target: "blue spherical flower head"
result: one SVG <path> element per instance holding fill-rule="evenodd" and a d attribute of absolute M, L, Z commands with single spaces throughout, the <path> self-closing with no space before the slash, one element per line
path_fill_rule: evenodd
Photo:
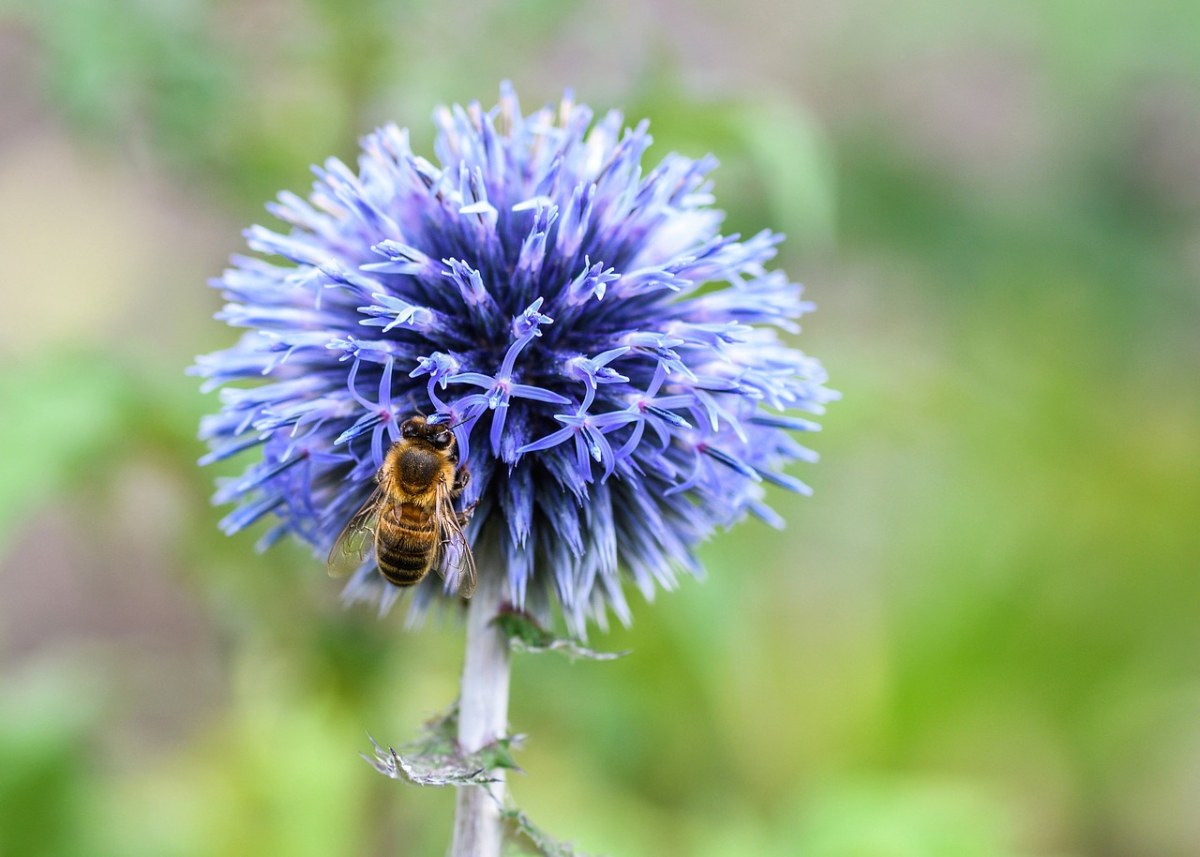
<path fill-rule="evenodd" d="M 523 117 L 514 92 L 505 86 L 498 106 L 486 112 L 478 104 L 437 110 L 436 164 L 412 153 L 406 132 L 390 125 L 365 138 L 357 172 L 336 160 L 326 161 L 307 200 L 286 192 L 268 210 L 291 227 L 284 234 L 256 226 L 246 232 L 249 248 L 268 258 L 239 257 L 216 284 L 230 301 L 217 317 L 248 330 L 236 347 L 197 359 L 195 371 L 221 390 L 222 410 L 201 424 L 213 461 L 260 445 L 262 460 L 217 490 L 216 500 L 238 503 L 222 526 L 233 533 L 270 514 L 276 520 L 266 544 L 291 531 L 323 553 L 373 487 L 373 476 L 406 418 L 419 412 L 453 425 L 471 480 L 460 502 L 477 505 L 469 527 L 482 575 L 506 574 L 512 603 L 544 613 L 557 601 L 571 629 L 581 633 L 589 617 L 604 625 L 608 611 L 629 621 L 622 579 L 631 580 L 648 599 L 659 585 L 671 589 L 679 572 L 700 573 L 694 548 L 714 531 L 751 513 L 778 526 L 778 516 L 763 503 L 763 482 L 808 492 L 783 466 L 814 457 L 792 435 L 817 426 L 787 411 L 818 413 L 831 397 L 821 366 L 780 339 L 810 307 L 784 273 L 766 268 L 781 237 L 766 230 L 746 240 L 718 232 L 723 214 L 713 207 L 707 175 L 716 162 L 671 154 L 647 173 L 640 162 L 651 141 L 645 122 L 630 130 L 616 111 L 599 120 L 569 98 Z M 379 597 L 385 609 L 401 592 L 364 565 L 346 587 L 348 598 Z M 430 574 L 414 591 L 413 609 L 417 615 L 441 592 L 442 581 Z"/>

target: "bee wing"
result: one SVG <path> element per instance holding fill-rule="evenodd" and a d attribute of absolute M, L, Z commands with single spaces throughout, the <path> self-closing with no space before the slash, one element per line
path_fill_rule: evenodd
<path fill-rule="evenodd" d="M 376 487 L 365 501 L 348 521 L 335 539 L 327 558 L 327 569 L 330 576 L 339 577 L 348 575 L 363 565 L 374 546 L 377 519 L 384 496 L 381 487 Z"/>
<path fill-rule="evenodd" d="M 461 597 L 469 599 L 476 589 L 477 575 L 473 554 L 454 507 L 449 486 L 443 483 L 437 487 L 436 520 L 440 536 L 433 561 L 433 566 L 443 578 L 447 579 Z"/>

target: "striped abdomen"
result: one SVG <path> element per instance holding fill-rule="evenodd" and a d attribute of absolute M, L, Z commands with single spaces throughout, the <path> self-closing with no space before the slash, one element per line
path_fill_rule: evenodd
<path fill-rule="evenodd" d="M 420 581 L 430 570 L 439 538 L 438 529 L 431 509 L 408 503 L 401 503 L 381 511 L 377 525 L 375 541 L 376 559 L 381 574 L 392 583 L 398 586 L 410 586 Z"/>

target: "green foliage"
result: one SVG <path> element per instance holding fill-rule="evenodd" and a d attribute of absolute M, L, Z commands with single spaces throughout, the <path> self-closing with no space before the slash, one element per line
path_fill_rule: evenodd
<path fill-rule="evenodd" d="M 519 849 L 524 845 L 532 846 L 533 852 L 542 857 L 587 857 L 581 852 L 574 850 L 570 844 L 555 839 L 533 824 L 525 813 L 516 809 L 505 809 L 501 814 L 503 821 L 508 824 L 514 835 L 515 845 Z M 523 848 L 519 853 L 526 853 Z"/>
<path fill-rule="evenodd" d="M 30 3 L 28 14 L 42 36 L 49 61 L 46 65 L 49 88 L 75 122 L 89 132 L 114 137 L 128 132 L 131 126 L 145 123 L 156 146 L 185 160 L 204 159 L 203 140 L 211 147 L 219 115 L 227 109 L 237 85 L 232 69 L 221 58 L 207 29 L 212 11 L 205 3 L 189 0 L 161 3 L 145 0 L 62 0 L 53 4 Z"/>
<path fill-rule="evenodd" d="M 984 800 L 960 784 L 910 783 L 883 780 L 836 787 L 801 809 L 793 840 L 796 853 L 818 857 L 998 857 L 1014 854 L 1007 844 L 1011 837 L 997 803 Z"/>
<path fill-rule="evenodd" d="M 362 821 L 362 810 L 371 803 L 370 780 L 353 752 L 345 752 L 362 731 L 346 713 L 310 700 L 270 674 L 276 664 L 248 661 L 258 686 L 240 690 L 228 704 L 227 716 L 198 731 L 186 747 L 160 758 L 144 750 L 139 754 L 144 767 L 110 783 L 101 799 L 99 817 L 84 855 L 100 853 L 176 857 L 207 855 L 291 854 L 309 856 L 366 854 L 378 833 Z"/>
<path fill-rule="evenodd" d="M 389 747 L 385 750 L 372 738 L 375 759 L 362 755 L 379 772 L 393 779 L 400 779 L 417 786 L 478 785 L 497 781 L 490 773 L 497 769 L 520 770 L 510 751 L 520 738 L 506 737 L 491 743 L 470 754 L 464 754 L 457 743 L 458 708 L 457 704 L 448 711 L 428 721 L 419 737 L 403 746 L 400 751 Z"/>
<path fill-rule="evenodd" d="M 81 351 L 62 355 L 32 366 L 21 362 L 0 372 L 0 397 L 10 417 L 0 421 L 0 442 L 5 449 L 21 451 L 8 457 L 4 479 L 0 481 L 0 546 L 1 550 L 25 516 L 52 497 L 110 476 L 136 404 L 135 388 L 114 362 L 101 355 Z"/>
<path fill-rule="evenodd" d="M 93 771 L 96 753 L 92 741 L 102 714 L 97 684 L 87 678 L 85 671 L 60 662 L 39 663 L 38 671 L 8 678 L 0 690 L 0 807 L 4 823 L 0 824 L 0 854 L 85 854 L 89 836 L 86 822 L 89 801 L 101 785 Z"/>
<path fill-rule="evenodd" d="M 597 660 L 612 660 L 627 654 L 629 652 L 601 652 L 586 647 L 578 640 L 568 637 L 560 637 L 540 626 L 533 617 L 523 611 L 509 609 L 503 612 L 493 620 L 508 637 L 513 651 L 518 652 L 541 652 L 554 651 L 563 654 L 570 660 L 584 659 Z"/>
<path fill-rule="evenodd" d="M 652 80 L 639 101 L 627 105 L 627 116 L 651 116 L 656 151 L 676 150 L 695 158 L 712 151 L 722 163 L 716 177 L 720 188 L 734 192 L 721 194 L 722 204 L 726 207 L 731 230 L 751 234 L 767 226 L 787 234 L 792 252 L 810 253 L 829 250 L 833 242 L 835 227 L 835 171 L 830 143 L 820 125 L 793 101 L 772 93 L 727 100 L 698 100 L 687 97 L 671 79 Z"/>

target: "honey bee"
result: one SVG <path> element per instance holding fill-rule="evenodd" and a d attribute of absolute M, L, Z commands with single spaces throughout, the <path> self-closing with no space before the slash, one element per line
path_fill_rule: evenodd
<path fill-rule="evenodd" d="M 377 485 L 369 497 L 349 520 L 333 543 L 327 562 L 331 574 L 342 575 L 360 567 L 373 550 L 373 557 L 381 575 L 395 586 L 406 587 L 419 583 L 432 569 L 456 587 L 458 595 L 470 598 L 477 584 L 474 558 L 462 528 L 469 519 L 472 509 L 457 513 L 454 504 L 471 478 L 467 468 L 459 466 L 457 441 L 449 426 L 429 423 L 423 416 L 414 416 L 401 423 L 401 439 L 391 445 L 375 478 Z"/>

